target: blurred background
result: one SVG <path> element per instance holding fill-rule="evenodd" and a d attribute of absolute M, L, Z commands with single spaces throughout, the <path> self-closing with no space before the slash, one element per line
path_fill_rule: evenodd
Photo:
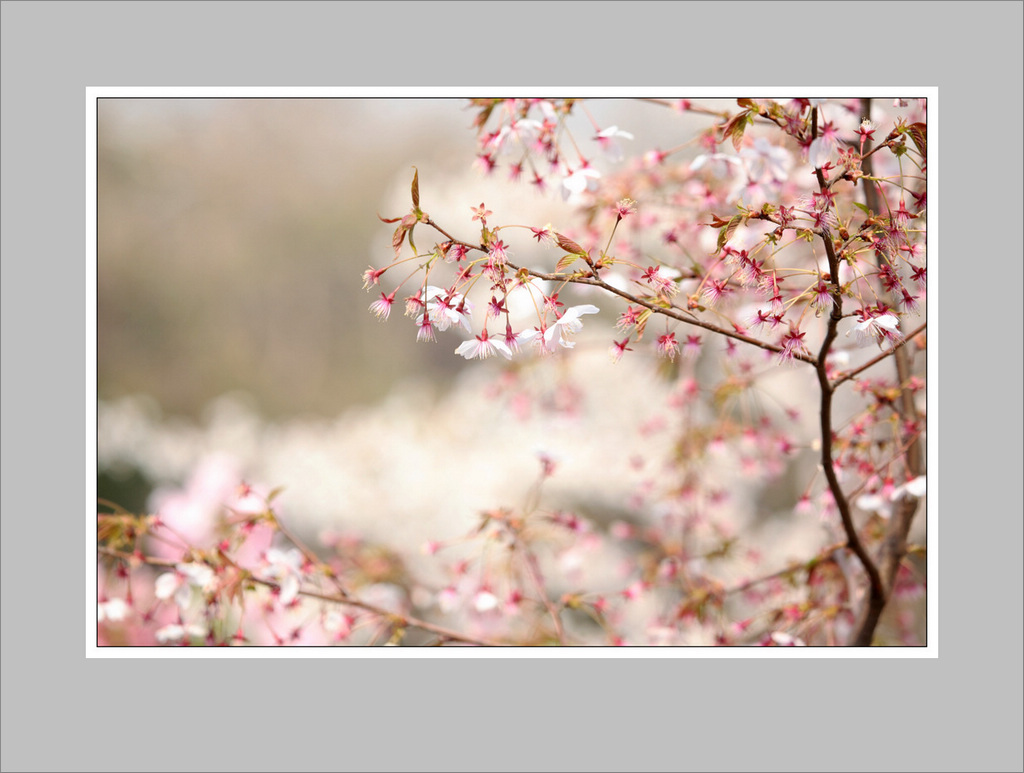
<path fill-rule="evenodd" d="M 473 133 L 467 130 L 469 118 L 455 101 L 327 100 L 282 99 L 193 100 L 103 99 L 99 108 L 98 215 L 99 219 L 98 394 L 104 400 L 141 393 L 150 395 L 170 414 L 197 419 L 212 397 L 243 389 L 264 416 L 327 415 L 380 395 L 397 379 L 414 374 L 444 381 L 457 363 L 430 347 L 417 346 L 397 325 L 380 325 L 365 307 L 374 299 L 362 290 L 360 274 L 367 265 L 387 262 L 389 229 L 376 215 L 404 214 L 410 205 L 390 196 L 398 175 L 408 184 L 413 162 L 421 166 L 427 192 L 433 179 L 461 172 L 472 161 Z"/>
<path fill-rule="evenodd" d="M 419 170 L 424 208 L 472 236 L 471 208 L 482 197 L 505 223 L 519 217 L 556 219 L 571 211 L 557 196 L 538 197 L 529 185 L 508 185 L 503 174 L 488 178 L 474 171 L 475 135 L 464 99 L 101 99 L 98 114 L 98 393 L 101 401 L 142 393 L 152 396 L 168 413 L 198 419 L 209 399 L 243 389 L 264 416 L 331 415 L 350 406 L 375 400 L 397 381 L 413 376 L 447 384 L 461 364 L 440 347 L 418 346 L 405 326 L 380 324 L 366 309 L 378 295 L 362 290 L 361 271 L 390 261 L 390 227 L 377 219 L 406 214 L 414 164 Z M 627 121 L 638 149 L 661 138 L 677 142 L 688 118 L 659 107 L 617 100 L 590 101 L 587 108 L 603 126 Z"/>
<path fill-rule="evenodd" d="M 408 447 L 418 425 L 433 433 L 432 411 L 457 413 L 499 374 L 496 363 L 467 362 L 452 353 L 463 337 L 450 331 L 436 344 L 417 343 L 413 326 L 398 308 L 387 323 L 378 321 L 367 309 L 379 294 L 362 289 L 362 271 L 390 263 L 392 226 L 378 220 L 407 213 L 413 166 L 418 167 L 423 209 L 465 237 L 479 232 L 470 208 L 484 201 L 498 223 L 566 223 L 573 208 L 553 191 L 541 196 L 528 183 L 510 184 L 503 172 L 489 177 L 474 167 L 477 137 L 464 99 L 108 99 L 98 107 L 98 425 L 99 495 L 132 510 L 152 509 L 158 486 L 185 486 L 204 458 L 230 458 L 238 474 L 286 487 L 302 518 L 331 524 L 360 508 L 338 503 L 334 482 L 355 470 L 363 494 L 382 473 L 363 469 L 372 463 L 398 474 L 389 460 Z M 617 124 L 636 136 L 627 150 L 676 145 L 689 135 L 689 116 L 633 100 L 592 100 L 586 107 L 601 127 Z M 606 376 L 610 400 L 630 405 L 612 413 L 623 429 L 637 418 L 636 381 L 617 371 Z M 558 446 L 550 424 L 535 417 L 538 426 L 519 449 L 504 448 L 531 477 L 536 467 L 536 445 Z M 533 376 L 552 395 L 571 378 L 567 365 Z M 528 423 L 513 420 L 505 401 L 485 404 L 513 432 L 523 432 Z M 607 369 L 607 326 L 590 351 L 596 367 Z M 584 118 L 581 150 L 595 159 L 601 153 Z M 302 428 L 318 434 L 319 442 L 307 434 L 289 444 L 291 462 L 283 461 L 281 434 L 291 437 Z M 510 481 L 507 466 L 492 476 L 480 471 L 473 485 Z M 470 429 L 484 426 L 478 417 L 459 430 L 466 444 Z M 600 422 L 580 420 L 587 433 L 600 431 Z M 616 170 L 616 161 L 600 158 L 605 173 Z M 320 448 L 322 466 L 310 465 Z M 338 446 L 323 452 L 325 437 Z M 530 249 L 529 238 L 512 246 Z M 588 344 L 576 349 L 587 360 Z M 602 321 L 613 321 L 617 306 Z"/>

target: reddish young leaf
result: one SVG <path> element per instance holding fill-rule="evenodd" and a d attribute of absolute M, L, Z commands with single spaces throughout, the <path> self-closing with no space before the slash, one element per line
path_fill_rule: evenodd
<path fill-rule="evenodd" d="M 908 132 L 918 150 L 925 159 L 927 158 L 926 134 L 927 128 L 926 124 L 919 122 L 915 122 L 907 127 Z"/>
<path fill-rule="evenodd" d="M 581 256 L 586 254 L 586 251 L 579 245 L 561 234 L 556 232 L 555 234 L 557 245 L 567 252 Z"/>

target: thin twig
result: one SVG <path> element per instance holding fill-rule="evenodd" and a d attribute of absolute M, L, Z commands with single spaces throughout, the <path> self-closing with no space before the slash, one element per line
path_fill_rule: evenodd
<path fill-rule="evenodd" d="M 714 333 L 743 342 L 774 353 L 781 353 L 782 347 L 762 341 L 738 332 L 709 323 L 670 307 L 666 307 L 623 291 L 604 281 L 595 272 L 588 275 L 547 273 L 523 267 L 508 261 L 508 266 L 517 271 L 525 270 L 530 276 L 543 280 L 597 286 L 608 292 L 621 297 L 630 303 L 640 305 L 656 313 L 664 315 L 683 323 L 699 327 Z M 424 223 L 434 228 L 449 240 L 470 249 L 486 252 L 485 247 L 458 240 L 442 228 L 428 216 L 425 216 Z M 813 365 L 817 363 L 814 357 L 794 352 L 793 358 Z"/>
<path fill-rule="evenodd" d="M 433 633 L 446 640 L 456 641 L 479 646 L 505 646 L 498 643 L 472 637 L 450 629 L 404 614 L 395 613 L 349 596 L 323 594 L 315 591 L 300 589 L 298 595 L 334 603 L 355 607 L 389 620 L 398 626 L 418 628 Z M 141 556 L 99 546 L 98 553 L 116 558 L 129 563 L 139 561 L 148 565 L 173 569 L 180 562 L 170 559 L 164 559 L 148 556 Z M 261 579 L 249 574 L 246 580 L 273 589 L 279 589 L 279 584 Z M 204 560 L 203 564 L 215 569 L 216 565 Z"/>
<path fill-rule="evenodd" d="M 906 343 L 914 338 L 925 330 L 927 323 L 924 323 L 890 348 L 862 365 L 851 371 L 842 373 L 836 380 L 832 382 L 832 388 L 834 389 L 885 359 L 895 354 L 899 348 L 903 347 Z"/>
<path fill-rule="evenodd" d="M 775 579 L 806 570 L 813 561 L 821 561 L 829 558 L 838 550 L 844 549 L 847 545 L 846 541 L 827 546 L 820 550 L 816 558 L 778 570 L 770 574 L 761 576 L 724 589 L 715 594 L 722 597 L 745 592 L 753 587 Z"/>
<path fill-rule="evenodd" d="M 550 599 L 548 595 L 539 565 L 535 556 L 522 539 L 516 535 L 512 535 L 525 558 L 531 578 L 539 595 L 553 622 L 556 636 L 560 644 L 564 646 L 566 642 L 564 629 L 560 619 L 559 611 Z"/>
<path fill-rule="evenodd" d="M 275 527 L 280 531 L 283 536 L 297 547 L 309 563 L 316 567 L 332 581 L 340 595 L 347 598 L 349 594 L 338 576 L 302 541 L 281 523 L 277 513 L 270 510 Z"/>

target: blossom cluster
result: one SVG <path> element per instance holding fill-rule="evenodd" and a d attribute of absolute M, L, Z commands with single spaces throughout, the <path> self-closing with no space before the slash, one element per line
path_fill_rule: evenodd
<path fill-rule="evenodd" d="M 509 178 L 565 198 L 579 209 L 573 228 L 501 222 L 481 201 L 466 226 L 450 226 L 458 215 L 429 215 L 420 198 L 419 171 L 412 180 L 410 212 L 393 219 L 392 259 L 363 273 L 364 288 L 381 288 L 369 311 L 384 321 L 399 302 L 419 341 L 433 343 L 458 333 L 455 356 L 510 361 L 489 392 L 522 416 L 532 404 L 566 416 L 580 416 L 588 379 L 562 385 L 551 399 L 538 399 L 528 373 L 584 355 L 584 316 L 605 336 L 614 369 L 640 359 L 655 367 L 636 371 L 637 381 L 657 376 L 666 383 L 666 399 L 634 428 L 642 443 L 625 464 L 637 481 L 631 495 L 603 523 L 582 500 L 565 506 L 542 502 L 559 462 L 547 454 L 521 505 L 488 507 L 464 536 L 431 538 L 423 552 L 445 562 L 437 579 L 421 581 L 397 555 L 359 540 L 325 539 L 328 556 L 308 548 L 283 525 L 269 494 L 255 510 L 230 509 L 221 542 L 197 549 L 186 539 L 178 555 L 147 562 L 139 553 L 140 540 L 166 536 L 167 522 L 107 513 L 106 554 L 126 580 L 135 569 L 163 569 L 153 580 L 153 609 L 173 611 L 155 636 L 161 643 L 236 643 L 251 637 L 256 612 L 277 644 L 320 640 L 375 643 L 831 645 L 874 642 L 883 608 L 907 602 L 886 630 L 890 641 L 917 642 L 912 606 L 923 593 L 920 558 L 926 551 L 910 528 L 926 489 L 923 449 L 927 417 L 920 354 L 926 351 L 927 112 L 922 102 L 873 111 L 871 100 L 662 101 L 659 106 L 706 122 L 696 139 L 627 159 L 622 150 L 635 136 L 617 125 L 600 126 L 580 99 L 475 99 L 478 165 L 489 175 L 507 164 Z M 780 568 L 764 568 L 762 552 L 747 540 L 747 531 L 796 520 L 817 530 L 802 555 Z M 110 594 L 101 601 L 104 621 L 123 621 L 133 603 Z M 783 503 L 766 510 L 767 490 Z"/>

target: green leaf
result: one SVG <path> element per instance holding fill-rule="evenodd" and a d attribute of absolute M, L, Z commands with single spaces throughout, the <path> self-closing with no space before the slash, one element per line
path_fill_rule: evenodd
<path fill-rule="evenodd" d="M 565 254 L 567 255 L 563 255 L 556 265 L 556 272 L 560 272 L 566 269 L 580 257 L 580 254 L 570 253 Z"/>
<path fill-rule="evenodd" d="M 654 312 L 650 309 L 646 308 L 640 314 L 635 325 L 635 328 L 637 336 L 636 340 L 639 341 L 643 338 L 644 332 L 648 321 Z"/>
<path fill-rule="evenodd" d="M 727 121 L 721 128 L 721 135 L 723 140 L 727 137 L 731 138 L 734 148 L 738 151 L 741 147 L 743 135 L 747 126 L 753 121 L 753 117 L 748 109 L 738 113 Z"/>
<path fill-rule="evenodd" d="M 729 239 L 743 219 L 743 216 L 739 215 L 734 215 L 728 222 L 725 227 L 720 230 L 717 242 L 717 250 L 720 251 L 728 239 Z"/>

